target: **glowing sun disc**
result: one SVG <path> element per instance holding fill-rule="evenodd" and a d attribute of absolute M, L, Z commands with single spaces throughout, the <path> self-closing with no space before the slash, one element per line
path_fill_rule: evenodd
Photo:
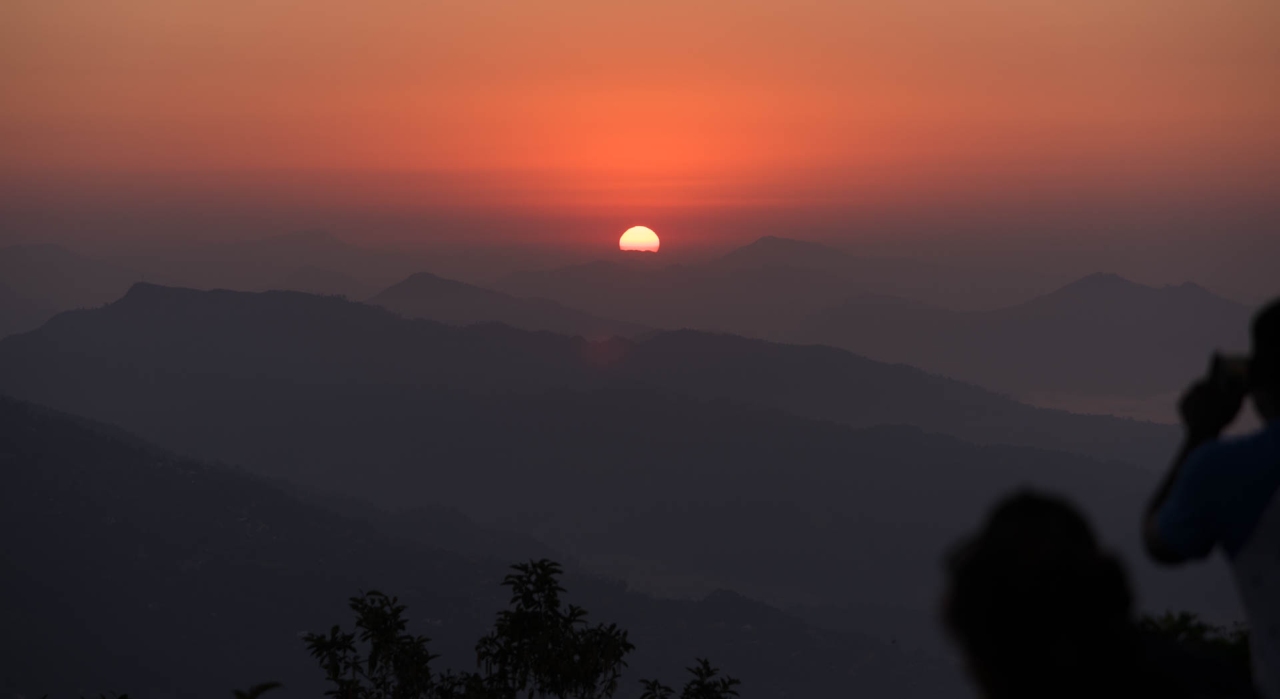
<path fill-rule="evenodd" d="M 659 238 L 653 230 L 645 226 L 635 226 L 626 230 L 622 235 L 619 241 L 619 250 L 628 251 L 658 252 L 660 245 Z"/>

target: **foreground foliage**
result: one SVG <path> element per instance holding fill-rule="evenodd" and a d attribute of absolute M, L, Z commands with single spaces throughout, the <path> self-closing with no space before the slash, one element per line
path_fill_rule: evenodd
<path fill-rule="evenodd" d="M 1159 616 L 1145 615 L 1139 619 L 1139 626 L 1143 631 L 1163 637 L 1170 641 L 1186 648 L 1207 650 L 1248 669 L 1250 661 L 1249 634 L 1246 627 L 1239 625 L 1230 628 L 1217 626 L 1204 621 L 1195 613 L 1184 611 L 1179 612 L 1167 611 Z"/>
<path fill-rule="evenodd" d="M 558 699 L 609 699 L 617 690 L 627 654 L 634 649 L 625 632 L 613 624 L 588 625 L 583 608 L 562 604 L 561 566 L 546 559 L 517 565 L 501 584 L 511 589 L 510 609 L 499 612 L 492 631 L 476 643 L 477 670 L 470 672 L 433 670 L 428 637 L 409 633 L 404 615 L 406 607 L 395 597 L 371 590 L 349 600 L 356 617 L 355 630 L 346 631 L 336 624 L 326 633 L 309 633 L 304 640 L 332 687 L 326 694 L 337 699 L 515 699 L 519 697 L 554 697 Z M 706 659 L 699 659 L 689 671 L 693 676 L 681 691 L 680 699 L 726 699 L 737 696 L 738 680 L 722 675 Z M 672 699 L 674 690 L 653 680 L 643 681 L 643 699 Z"/>

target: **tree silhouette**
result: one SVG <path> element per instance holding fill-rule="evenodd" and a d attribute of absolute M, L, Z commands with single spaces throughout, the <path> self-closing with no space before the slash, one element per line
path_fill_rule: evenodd
<path fill-rule="evenodd" d="M 612 624 L 588 625 L 584 608 L 561 603 L 560 565 L 547 559 L 514 565 L 501 584 L 511 589 L 510 608 L 499 612 L 492 631 L 476 644 L 477 669 L 473 672 L 432 672 L 428 637 L 409 634 L 404 616 L 405 605 L 381 592 L 371 590 L 349 600 L 356 617 L 356 630 L 348 632 L 335 625 L 325 634 L 310 633 L 303 639 L 333 687 L 325 695 L 341 699 L 516 699 L 520 698 L 609 699 L 617 690 L 622 671 L 627 667 L 625 658 L 634 648 L 625 631 Z M 681 699 L 728 699 L 737 695 L 738 680 L 724 676 L 705 659 L 700 659 L 688 670 L 694 677 L 682 688 Z M 670 699 L 673 690 L 653 680 L 642 682 L 645 699 Z"/>
<path fill-rule="evenodd" d="M 1162 637 L 1185 648 L 1193 650 L 1206 651 L 1226 659 L 1240 667 L 1247 673 L 1251 663 L 1249 643 L 1249 632 L 1247 627 L 1238 624 L 1233 627 L 1217 626 L 1203 621 L 1197 614 L 1186 611 L 1167 611 L 1157 616 L 1143 615 L 1138 622 L 1139 628 L 1148 633 Z"/>
<path fill-rule="evenodd" d="M 434 681 L 430 669 L 430 662 L 435 658 L 427 650 L 428 637 L 409 634 L 403 614 L 406 608 L 397 599 L 375 590 L 350 599 L 349 606 L 356 615 L 356 632 L 345 632 L 335 624 L 327 634 L 308 634 L 304 639 L 309 651 L 319 662 L 333 688 L 325 693 L 337 699 L 420 699 L 433 696 Z M 356 639 L 368 649 L 362 655 Z"/>
<path fill-rule="evenodd" d="M 505 577 L 503 584 L 512 590 L 511 609 L 500 612 L 492 632 L 478 642 L 476 649 L 479 666 L 491 695 L 497 697 L 517 697 L 523 692 L 530 696 L 576 699 L 605 699 L 615 693 L 621 672 L 626 667 L 625 656 L 634 649 L 625 632 L 612 625 L 586 626 L 586 611 L 574 605 L 561 608 L 560 594 L 566 591 L 557 580 L 563 571 L 557 563 L 545 559 L 513 566 L 516 572 Z"/>
<path fill-rule="evenodd" d="M 719 670 L 713 667 L 708 660 L 699 658 L 694 666 L 686 670 L 694 676 L 682 688 L 680 699 L 725 699 L 739 696 L 735 688 L 741 682 L 731 677 L 719 675 Z M 655 680 L 647 680 L 642 682 L 644 689 L 640 699 L 670 699 L 674 693 L 673 689 L 662 684 Z"/>

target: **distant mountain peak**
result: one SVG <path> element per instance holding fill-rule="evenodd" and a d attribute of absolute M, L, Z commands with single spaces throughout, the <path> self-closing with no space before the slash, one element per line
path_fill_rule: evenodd
<path fill-rule="evenodd" d="M 446 278 L 427 272 L 418 272 L 369 299 L 370 304 L 382 307 L 408 318 L 423 318 L 455 325 L 467 325 L 479 323 L 498 323 L 533 331 L 543 330 L 563 334 L 589 337 L 635 334 L 646 330 L 641 326 L 604 319 L 545 299 L 518 297 L 499 291 Z"/>
<path fill-rule="evenodd" d="M 818 243 L 790 238 L 768 235 L 730 252 L 720 259 L 720 264 L 739 265 L 781 265 L 807 267 L 826 267 L 840 262 L 848 256 L 843 251 Z"/>
<path fill-rule="evenodd" d="M 195 290 L 157 284 L 149 282 L 135 282 L 127 291 L 121 300 L 132 299 L 141 299 L 181 295 L 191 295 L 201 293 Z"/>
<path fill-rule="evenodd" d="M 261 298 L 266 303 L 278 303 L 285 299 L 285 303 L 304 308 L 309 304 L 330 305 L 336 301 L 342 304 L 350 303 L 342 299 L 293 290 L 273 290 L 254 292 L 224 289 L 205 290 L 143 282 L 135 282 L 124 296 L 109 306 L 170 308 L 177 307 L 215 306 L 221 304 L 255 305 Z M 353 307 L 361 304 L 351 303 Z"/>
<path fill-rule="evenodd" d="M 146 282 L 136 282 L 118 299 L 109 303 L 104 307 L 126 315 L 148 316 L 158 313 L 164 314 L 179 309 L 184 309 L 207 300 L 207 296 L 214 293 L 194 289 L 162 285 Z"/>
<path fill-rule="evenodd" d="M 407 301 L 422 301 L 443 294 L 454 296 L 461 294 L 468 294 L 477 299 L 482 298 L 493 300 L 500 298 L 507 298 L 505 294 L 444 277 L 424 271 L 415 273 L 375 295 L 370 301 L 375 305 L 382 305 Z"/>
<path fill-rule="evenodd" d="M 395 285 L 393 286 L 409 286 L 447 284 L 462 284 L 464 283 L 444 278 L 430 272 L 423 271 L 414 273 Z"/>
<path fill-rule="evenodd" d="M 1158 292 L 1154 288 L 1137 283 L 1115 273 L 1107 272 L 1100 272 L 1087 275 L 1046 294 L 1031 303 L 1051 301 L 1060 302 L 1065 301 L 1102 302 Z"/>
<path fill-rule="evenodd" d="M 1044 298 L 1083 298 L 1094 299 L 1102 296 L 1114 298 L 1118 295 L 1134 296 L 1138 295 L 1153 296 L 1175 296 L 1188 299 L 1192 298 L 1227 303 L 1235 303 L 1221 297 L 1204 287 L 1191 281 L 1154 287 L 1135 282 L 1115 273 L 1100 272 L 1088 275 L 1068 284 L 1049 294 Z"/>
<path fill-rule="evenodd" d="M 785 244 L 814 245 L 814 243 L 810 243 L 799 239 L 789 238 L 784 236 L 766 235 L 757 239 L 751 245 Z"/>
<path fill-rule="evenodd" d="M 1166 285 L 1164 289 L 1184 294 L 1203 296 L 1211 296 L 1219 299 L 1218 295 L 1207 288 L 1197 283 L 1190 281 L 1185 281 L 1180 284 L 1172 285 Z"/>
<path fill-rule="evenodd" d="M 1111 317 L 1120 323 L 1135 322 L 1140 317 L 1149 321 L 1157 314 L 1184 314 L 1197 312 L 1203 314 L 1234 314 L 1244 308 L 1235 302 L 1216 295 L 1197 284 L 1190 282 L 1156 287 L 1138 283 L 1114 273 L 1095 273 L 1084 277 L 1020 306 L 1011 307 L 1011 311 L 1022 313 L 1069 313 L 1094 317 Z M 1133 318 L 1122 322 L 1120 318 Z"/>

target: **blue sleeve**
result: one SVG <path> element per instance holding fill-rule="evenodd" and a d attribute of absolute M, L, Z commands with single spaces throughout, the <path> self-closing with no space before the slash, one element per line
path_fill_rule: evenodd
<path fill-rule="evenodd" d="M 1156 532 L 1161 542 L 1173 552 L 1188 558 L 1199 558 L 1209 555 L 1215 544 L 1220 543 L 1222 518 L 1220 510 L 1227 499 L 1223 491 L 1231 488 L 1228 468 L 1218 443 L 1214 442 L 1202 446 L 1193 451 L 1184 462 L 1167 498 L 1157 514 Z"/>

